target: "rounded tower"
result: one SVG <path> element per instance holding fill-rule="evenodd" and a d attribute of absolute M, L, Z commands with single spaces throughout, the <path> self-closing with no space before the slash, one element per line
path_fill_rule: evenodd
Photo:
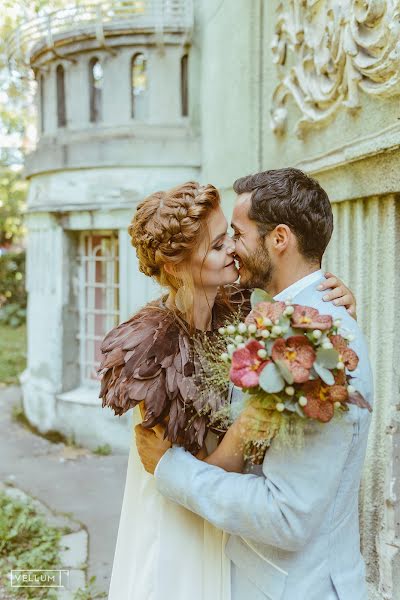
<path fill-rule="evenodd" d="M 191 99 L 196 95 L 198 61 L 191 48 L 193 21 L 192 0 L 109 0 L 96 4 L 85 2 L 28 20 L 14 34 L 10 49 L 10 59 L 22 61 L 33 71 L 37 84 L 38 140 L 36 149 L 26 159 L 26 175 L 30 182 L 27 206 L 28 365 L 21 378 L 25 411 L 29 420 L 42 431 L 58 430 L 91 447 L 107 443 L 117 450 L 127 448 L 130 438 L 130 414 L 116 419 L 110 410 L 100 410 L 99 383 L 96 373 L 100 358 L 100 343 L 106 332 L 129 316 L 156 292 L 152 282 L 139 273 L 127 231 L 136 203 L 155 190 L 168 188 L 182 181 L 198 178 L 200 167 L 199 129 Z"/>

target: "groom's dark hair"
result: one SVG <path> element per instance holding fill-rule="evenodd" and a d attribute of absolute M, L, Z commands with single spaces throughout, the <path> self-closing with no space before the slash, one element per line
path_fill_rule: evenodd
<path fill-rule="evenodd" d="M 250 209 L 248 214 L 249 218 L 257 222 L 260 235 L 263 237 L 272 231 L 278 224 L 286 224 L 297 237 L 299 250 L 307 259 L 320 262 L 333 232 L 333 217 L 331 205 L 328 196 L 319 183 L 298 169 L 292 168 L 284 168 L 275 170 L 269 170 L 240 178 L 234 182 L 233 189 L 238 194 L 252 192 Z"/>

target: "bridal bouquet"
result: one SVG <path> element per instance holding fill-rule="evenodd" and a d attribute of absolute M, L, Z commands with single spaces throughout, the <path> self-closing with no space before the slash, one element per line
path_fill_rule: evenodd
<path fill-rule="evenodd" d="M 251 298 L 252 309 L 245 320 L 229 323 L 219 329 L 219 339 L 215 343 L 210 382 L 229 381 L 244 392 L 245 401 L 255 401 L 269 412 L 269 432 L 261 441 L 257 435 L 252 442 L 251 436 L 245 448 L 245 457 L 259 463 L 276 434 L 292 444 L 294 437 L 301 438 L 306 423 L 312 421 L 327 423 L 337 415 L 349 410 L 348 405 L 353 404 L 371 410 L 370 405 L 351 383 L 351 373 L 358 365 L 358 355 L 348 346 L 353 337 L 340 331 L 341 322 L 328 315 L 321 315 L 315 308 L 274 300 L 263 290 L 255 289 Z M 229 418 L 230 407 L 219 405 L 216 410 L 209 406 L 211 422 L 220 427 L 220 431 L 226 430 L 233 420 Z M 216 356 L 215 347 L 220 353 Z"/>

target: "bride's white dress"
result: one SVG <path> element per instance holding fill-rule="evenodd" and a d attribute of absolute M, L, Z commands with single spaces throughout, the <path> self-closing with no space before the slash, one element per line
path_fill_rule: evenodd
<path fill-rule="evenodd" d="M 154 478 L 144 470 L 137 451 L 134 436 L 134 426 L 142 420 L 137 406 L 133 412 L 132 442 L 129 457 L 125 488 L 108 599 L 117 600 L 230 600 L 230 561 L 225 555 L 224 549 L 228 536 L 197 515 L 166 499 L 157 491 Z M 213 434 L 209 433 L 206 441 L 209 451 L 215 443 Z"/>

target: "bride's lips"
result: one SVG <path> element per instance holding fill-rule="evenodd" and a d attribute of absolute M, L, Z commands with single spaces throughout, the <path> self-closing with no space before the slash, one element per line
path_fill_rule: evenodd
<path fill-rule="evenodd" d="M 225 268 L 227 268 L 233 265 L 235 265 L 235 261 L 233 260 L 232 262 L 227 265 L 225 265 Z"/>

